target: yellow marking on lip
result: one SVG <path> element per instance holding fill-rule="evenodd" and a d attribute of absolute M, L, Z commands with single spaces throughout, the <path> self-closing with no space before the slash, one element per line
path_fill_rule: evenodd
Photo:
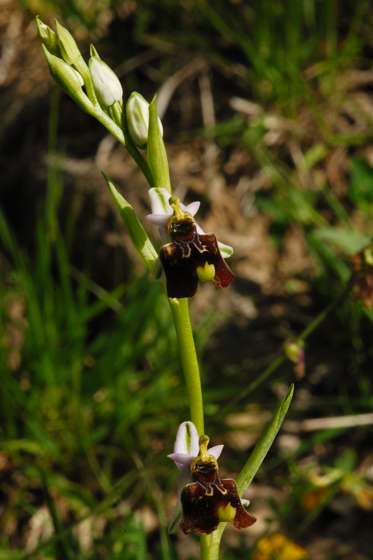
<path fill-rule="evenodd" d="M 229 502 L 227 506 L 223 509 L 222 507 L 218 509 L 218 513 L 219 521 L 224 522 L 228 522 L 228 521 L 232 522 L 234 520 L 236 513 L 236 508 L 233 507 L 230 502 Z"/>
<path fill-rule="evenodd" d="M 204 245 L 202 245 L 202 248 L 199 248 L 196 244 L 195 246 L 196 248 L 201 254 L 205 252 L 209 252 L 209 249 Z"/>
<path fill-rule="evenodd" d="M 198 276 L 199 280 L 203 282 L 207 282 L 213 280 L 215 276 L 215 268 L 214 264 L 210 264 L 206 262 L 204 266 L 205 267 L 197 267 L 196 271 Z"/>
<path fill-rule="evenodd" d="M 172 247 L 168 246 L 170 245 L 165 245 L 163 248 L 163 249 L 168 255 L 172 255 L 173 251 Z"/>
<path fill-rule="evenodd" d="M 228 490 L 227 490 L 223 487 L 216 485 L 215 485 L 217 489 L 221 492 L 222 495 L 224 495 L 228 494 Z"/>

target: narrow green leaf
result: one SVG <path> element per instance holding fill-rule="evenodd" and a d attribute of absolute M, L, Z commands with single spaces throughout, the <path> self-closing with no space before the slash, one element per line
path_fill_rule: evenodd
<path fill-rule="evenodd" d="M 42 444 L 37 441 L 33 441 L 32 439 L 14 439 L 10 440 L 1 440 L 1 447 L 3 451 L 8 453 L 19 452 L 29 453 L 35 455 L 45 455 L 45 450 L 42 445 Z"/>
<path fill-rule="evenodd" d="M 354 254 L 360 251 L 371 242 L 371 238 L 361 232 L 331 227 L 326 227 L 315 230 L 314 235 L 315 237 L 336 247 L 336 249 L 349 256 Z"/>
<path fill-rule="evenodd" d="M 46 498 L 47 503 L 52 520 L 56 535 L 62 531 L 62 524 L 59 517 L 57 508 L 55 503 L 50 492 L 50 488 L 46 472 L 40 467 L 40 472 L 43 483 L 44 491 Z M 55 550 L 56 560 L 71 560 L 72 557 L 70 548 L 69 548 L 66 537 L 63 537 L 57 541 L 55 545 Z"/>
<path fill-rule="evenodd" d="M 269 450 L 279 430 L 290 405 L 294 391 L 294 385 L 292 384 L 270 423 L 263 434 L 241 472 L 236 479 L 239 494 L 241 497 L 252 481 L 257 471 L 261 465 Z"/>
<path fill-rule="evenodd" d="M 115 186 L 105 174 L 103 173 L 111 194 L 126 227 L 128 233 L 133 243 L 135 248 L 144 262 L 150 272 L 153 273 L 153 269 L 158 256 L 158 255 L 136 215 L 132 207 L 121 195 Z"/>
<path fill-rule="evenodd" d="M 317 164 L 321 160 L 325 157 L 328 152 L 328 148 L 324 143 L 319 143 L 309 149 L 304 156 L 304 158 L 298 167 L 300 171 L 304 172 L 309 170 Z"/>
<path fill-rule="evenodd" d="M 147 149 L 148 162 L 154 181 L 154 187 L 159 188 L 166 188 L 171 194 L 171 187 L 168 162 L 167 156 L 160 128 L 159 123 L 156 105 L 156 99 L 155 97 L 149 106 L 149 127 Z"/>

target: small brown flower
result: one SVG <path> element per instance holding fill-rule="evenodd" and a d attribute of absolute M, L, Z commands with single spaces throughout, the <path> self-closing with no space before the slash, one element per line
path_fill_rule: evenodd
<path fill-rule="evenodd" d="M 254 524 L 256 519 L 245 510 L 240 499 L 235 481 L 231 479 L 220 479 L 217 461 L 215 457 L 207 452 L 208 437 L 204 436 L 200 440 L 200 455 L 193 460 L 191 465 L 192 483 L 185 486 L 181 493 L 181 501 L 183 512 L 179 525 L 180 529 L 186 534 L 193 533 L 209 534 L 217 529 L 219 522 L 230 522 L 238 529 L 246 528 Z"/>
<path fill-rule="evenodd" d="M 227 265 L 220 252 L 215 234 L 201 234 L 197 232 L 196 222 L 191 214 L 182 210 L 178 197 L 171 197 L 169 202 L 175 213 L 168 220 L 168 229 L 172 242 L 162 246 L 160 253 L 160 258 L 166 278 L 168 296 L 174 298 L 182 298 L 194 296 L 198 288 L 198 282 L 213 280 L 219 288 L 227 287 L 234 280 L 234 276 Z"/>

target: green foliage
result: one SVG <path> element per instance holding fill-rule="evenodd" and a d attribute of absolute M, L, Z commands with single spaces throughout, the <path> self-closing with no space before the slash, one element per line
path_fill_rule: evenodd
<path fill-rule="evenodd" d="M 314 236 L 318 239 L 333 247 L 345 254 L 352 255 L 364 249 L 370 242 L 370 237 L 355 231 L 349 231 L 331 227 L 329 228 L 320 228 L 315 231 Z"/>
<path fill-rule="evenodd" d="M 352 158 L 351 177 L 351 184 L 348 193 L 350 200 L 360 209 L 370 213 L 372 212 L 373 204 L 373 169 L 366 161 L 359 158 Z"/>
<path fill-rule="evenodd" d="M 31 485 L 53 489 L 78 519 L 83 517 L 88 508 L 94 513 L 105 495 L 111 492 L 119 477 L 124 477 L 113 499 L 118 500 L 136 479 L 139 498 L 145 492 L 131 454 L 135 451 L 152 461 L 151 473 L 164 469 L 165 457 L 155 462 L 153 454 L 149 454 L 153 440 L 166 434 L 170 425 L 176 426 L 184 417 L 179 413 L 186 409 L 187 401 L 178 372 L 180 368 L 175 334 L 171 326 L 169 309 L 157 284 L 150 282 L 147 275 L 118 286 L 110 292 L 96 290 L 89 278 L 89 268 L 78 272 L 70 264 L 69 250 L 64 240 L 72 236 L 62 235 L 48 210 L 50 228 L 42 219 L 38 222 L 35 252 L 32 259 L 20 248 L 2 213 L 0 213 L 0 235 L 11 264 L 11 270 L 1 270 L 2 303 L 0 316 L 4 332 L 11 332 L 10 306 L 15 303 L 25 308 L 25 315 L 20 326 L 20 335 L 25 340 L 15 363 L 5 345 L 0 348 L 2 398 L 0 432 L 1 448 L 15 465 L 21 466 L 26 483 L 17 500 L 8 511 L 8 516 L 18 518 L 20 506 L 31 514 L 37 513 L 26 490 Z M 103 540 L 104 547 L 108 541 L 115 557 L 145 558 L 144 530 L 132 520 L 127 507 L 125 513 L 119 516 L 132 531 Z M 70 557 L 61 542 L 48 547 L 59 558 Z M 97 329 L 97 321 L 112 309 L 109 327 Z M 60 527 L 53 499 L 49 499 L 50 510 L 56 530 Z M 7 558 L 8 541 L 4 532 L 0 542 L 3 557 Z M 112 519 L 111 500 L 101 515 Z M 58 207 L 57 200 L 48 195 L 50 207 Z M 49 187 L 58 193 L 57 183 L 53 179 Z M 48 472 L 48 480 L 42 477 L 39 467 Z M 77 548 L 69 535 L 69 547 Z M 91 487 L 96 489 L 94 495 L 87 489 Z M 137 549 L 136 557 L 129 551 Z"/>

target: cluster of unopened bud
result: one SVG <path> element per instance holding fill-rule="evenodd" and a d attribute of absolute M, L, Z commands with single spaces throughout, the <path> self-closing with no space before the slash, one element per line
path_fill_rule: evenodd
<path fill-rule="evenodd" d="M 81 88 L 85 85 L 87 89 L 87 79 L 89 79 L 89 71 L 73 38 L 67 29 L 63 28 L 56 20 L 57 35 L 37 17 L 36 19 L 39 35 L 43 43 L 43 51 L 47 61 L 51 75 L 64 91 L 69 94 L 80 107 L 90 114 L 95 114 L 93 100 L 89 98 Z"/>
<path fill-rule="evenodd" d="M 116 122 L 122 129 L 122 119 L 125 118 L 129 135 L 135 146 L 142 149 L 146 148 L 148 140 L 149 120 L 149 103 L 138 93 L 133 91 L 127 102 L 124 116 L 123 111 L 123 91 L 122 86 L 118 78 L 111 68 L 101 59 L 92 44 L 90 50 L 90 59 L 87 66 L 74 39 L 68 30 L 55 21 L 56 27 L 56 34 L 37 17 L 36 19 L 39 35 L 43 43 L 43 51 L 48 63 L 51 75 L 64 91 L 70 95 L 78 105 L 90 114 L 97 117 L 97 109 L 102 110 L 109 115 L 116 115 Z M 162 136 L 163 130 L 161 122 L 158 118 L 159 128 Z M 85 87 L 85 91 L 81 88 Z"/>

